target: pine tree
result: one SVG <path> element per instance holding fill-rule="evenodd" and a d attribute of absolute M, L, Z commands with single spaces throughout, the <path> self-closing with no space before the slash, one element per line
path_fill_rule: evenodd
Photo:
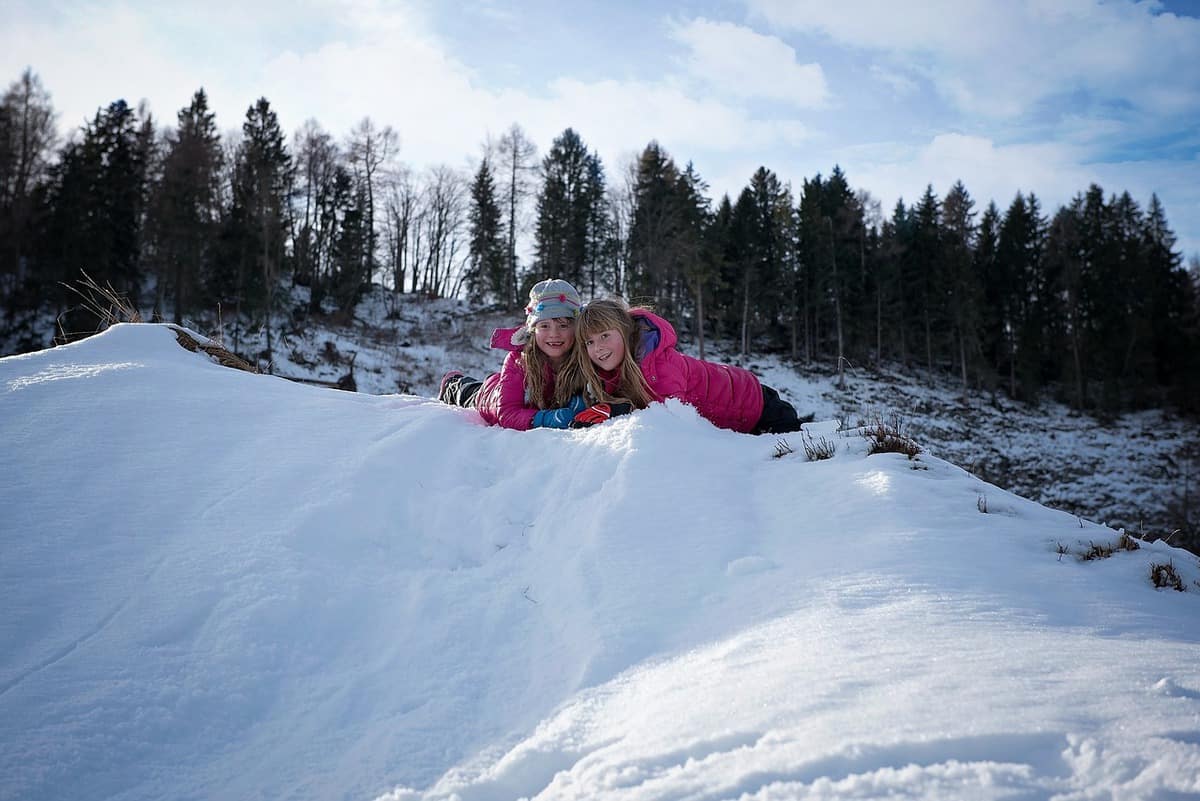
<path fill-rule="evenodd" d="M 100 110 L 83 130 L 81 140 L 67 145 L 54 171 L 48 199 L 50 209 L 41 239 L 45 278 L 61 282 L 77 280 L 84 270 L 99 284 L 108 284 L 137 308 L 143 280 L 141 252 L 147 189 L 147 172 L 152 153 L 152 121 L 147 117 L 143 119 L 121 99 Z M 63 326 L 68 335 L 92 332 L 98 322 L 84 311 L 76 308 L 76 318 Z"/>
<path fill-rule="evenodd" d="M 1003 284 L 997 271 L 997 255 L 1001 215 L 994 201 L 990 201 L 980 220 L 974 257 L 975 268 L 980 284 L 981 303 L 979 319 L 981 365 L 988 388 L 994 391 L 997 378 L 996 368 L 1005 349 Z"/>
<path fill-rule="evenodd" d="M 167 135 L 167 150 L 162 167 L 162 175 L 152 194 L 148 227 L 159 279 L 156 309 L 162 310 L 164 294 L 169 289 L 172 295 L 174 321 L 181 324 L 196 296 L 201 278 L 208 270 L 214 255 L 213 248 L 222 211 L 220 179 L 223 155 L 213 113 L 209 111 L 206 93 L 201 89 L 195 93 L 189 106 L 178 112 L 176 130 Z"/>
<path fill-rule="evenodd" d="M 535 231 L 535 272 L 542 277 L 561 277 L 575 285 L 586 295 L 596 295 L 600 287 L 600 268 L 603 231 L 595 230 L 607 216 L 604 211 L 605 197 L 603 170 L 598 156 L 589 152 L 577 133 L 568 127 L 553 143 L 542 163 L 543 184 L 537 200 L 537 215 Z"/>
<path fill-rule="evenodd" d="M 508 296 L 507 282 L 505 237 L 502 221 L 502 213 L 496 194 L 496 188 L 489 159 L 484 158 L 471 186 L 469 267 L 465 284 L 469 298 L 477 301 L 486 295 L 503 304 Z"/>
<path fill-rule="evenodd" d="M 935 350 L 934 329 L 940 330 L 945 316 L 945 308 L 943 292 L 941 225 L 942 207 L 930 184 L 913 211 L 912 239 L 910 253 L 910 285 L 916 288 L 916 307 L 921 324 L 921 334 L 924 340 L 927 370 L 933 371 Z"/>
<path fill-rule="evenodd" d="M 1151 341 L 1149 345 L 1156 371 L 1155 378 L 1158 385 L 1164 387 L 1171 386 L 1176 399 L 1189 398 L 1189 393 L 1178 389 L 1200 387 L 1200 380 L 1194 377 L 1200 364 L 1200 341 L 1193 329 L 1196 312 L 1194 286 L 1188 271 L 1184 269 L 1182 255 L 1175 250 L 1176 238 L 1168 224 L 1163 206 L 1155 193 L 1151 198 L 1144 220 L 1143 231 L 1145 279 L 1149 285 L 1147 313 L 1151 329 Z M 1199 393 L 1192 395 L 1192 405 L 1200 406 Z"/>
<path fill-rule="evenodd" d="M 277 282 L 282 273 L 286 257 L 286 237 L 290 227 L 290 195 L 292 187 L 292 164 L 277 117 L 266 98 L 262 98 L 248 108 L 242 128 L 243 138 L 235 155 L 232 206 L 226 224 L 236 266 L 235 304 L 240 314 L 243 301 L 251 313 L 261 312 L 266 315 L 268 339 L 267 348 L 269 361 L 272 348 L 271 320 Z"/>
<path fill-rule="evenodd" d="M 950 316 L 953 326 L 964 399 L 969 385 L 968 373 L 974 354 L 978 351 L 979 299 L 981 288 L 974 261 L 976 234 L 974 203 L 962 182 L 958 180 L 947 194 L 942 205 L 942 258 Z"/>
<path fill-rule="evenodd" d="M 633 193 L 633 206 L 628 241 L 628 259 L 625 291 L 633 298 L 653 298 L 667 315 L 676 315 L 681 305 L 682 281 L 673 249 L 683 225 L 683 217 L 678 188 L 679 172 L 670 156 L 655 142 L 651 142 L 643 151 L 637 162 Z"/>
<path fill-rule="evenodd" d="M 705 194 L 707 185 L 698 174 L 693 164 L 689 162 L 680 176 L 677 186 L 679 196 L 680 222 L 679 234 L 676 241 L 676 256 L 679 262 L 681 273 L 692 295 L 694 314 L 694 329 L 697 339 L 700 359 L 705 357 L 705 297 L 712 294 L 717 273 L 714 255 L 708 248 L 708 230 L 712 216 L 709 201 Z"/>
<path fill-rule="evenodd" d="M 1072 386 L 1071 401 L 1077 410 L 1083 410 L 1088 404 L 1087 350 L 1090 324 L 1083 282 L 1086 266 L 1086 246 L 1082 238 L 1083 197 L 1078 195 L 1070 205 L 1060 209 L 1052 219 L 1047 235 L 1046 264 L 1051 286 L 1060 299 L 1063 315 L 1059 324 L 1062 328 L 1062 341 L 1069 343 L 1068 353 L 1064 357 L 1066 363 L 1059 368 L 1058 375 L 1069 379 Z"/>

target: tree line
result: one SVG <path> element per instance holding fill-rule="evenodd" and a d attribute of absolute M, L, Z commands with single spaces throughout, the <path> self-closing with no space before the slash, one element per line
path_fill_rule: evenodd
<path fill-rule="evenodd" d="M 398 134 L 365 118 L 340 140 L 309 119 L 288 139 L 265 97 L 249 106 L 239 131 L 222 138 L 202 88 L 162 130 L 146 109 L 114 101 L 60 145 L 50 95 L 29 69 L 0 97 L 0 299 L 4 338 L 26 349 L 45 346 L 36 321 L 53 311 L 61 335 L 93 329 L 66 287 L 84 271 L 167 320 L 215 310 L 271 328 L 277 316 L 300 325 L 309 314 L 350 314 L 370 283 L 424 296 L 462 296 L 517 311 L 531 283 L 548 275 L 567 278 L 589 297 L 613 294 L 652 302 L 703 348 L 710 337 L 735 342 L 743 354 L 771 352 L 848 369 L 886 361 L 953 373 L 965 388 L 981 387 L 1031 401 L 1049 390 L 1081 410 L 1109 412 L 1167 403 L 1200 412 L 1200 268 L 1186 269 L 1157 196 L 1143 209 L 1130 195 L 1090 186 L 1051 215 L 1032 192 L 1017 194 L 1003 211 L 990 201 L 981 211 L 961 181 L 939 197 L 930 185 L 915 203 L 898 202 L 888 215 L 867 190 L 854 191 L 841 168 L 803 179 L 798 189 L 761 166 L 737 196 L 714 199 L 692 163 L 681 165 L 655 141 L 612 180 L 599 157 L 572 128 L 557 136 L 543 157 L 518 124 L 484 145 L 478 167 L 469 173 L 443 164 L 416 171 L 398 160 Z M 280 289 L 290 283 L 311 288 L 306 309 L 283 309 Z"/>

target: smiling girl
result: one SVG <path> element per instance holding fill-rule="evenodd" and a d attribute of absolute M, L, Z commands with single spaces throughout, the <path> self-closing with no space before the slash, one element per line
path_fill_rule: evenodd
<path fill-rule="evenodd" d="M 464 375 L 461 371 L 450 371 L 442 378 L 438 398 L 446 403 L 476 409 L 487 424 L 522 430 L 538 427 L 567 428 L 575 415 L 586 407 L 581 395 L 582 384 L 560 381 L 560 369 L 571 362 L 575 343 L 575 320 L 582 306 L 579 294 L 571 284 L 561 279 L 548 279 L 537 283 L 530 292 L 524 325 L 516 328 L 498 329 L 492 333 L 491 347 L 509 351 L 500 372 L 481 381 Z"/>
<path fill-rule="evenodd" d="M 746 433 L 783 433 L 800 430 L 801 423 L 794 408 L 749 371 L 735 366 L 711 363 L 678 352 L 676 332 L 669 322 L 645 308 L 632 308 L 621 300 L 597 300 L 586 305 L 576 323 L 576 336 L 581 342 L 573 365 L 563 376 L 580 375 L 573 380 L 584 385 L 588 394 L 602 405 L 628 403 L 643 409 L 651 402 L 673 397 L 695 407 L 700 414 L 718 427 Z"/>

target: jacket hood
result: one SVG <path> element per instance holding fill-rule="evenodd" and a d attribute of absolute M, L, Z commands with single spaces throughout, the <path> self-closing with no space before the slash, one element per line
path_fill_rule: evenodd
<path fill-rule="evenodd" d="M 523 325 L 509 328 L 499 328 L 494 330 L 491 336 L 490 343 L 490 348 L 505 350 L 511 352 L 518 352 L 523 349 L 524 343 L 518 344 L 514 342 L 515 335 L 523 330 Z"/>
<path fill-rule="evenodd" d="M 674 350 L 678 342 L 676 332 L 671 323 L 665 319 L 650 311 L 642 309 L 632 309 L 631 314 L 643 330 L 654 329 L 659 333 L 657 345 L 650 348 L 656 350 Z M 635 356 L 640 362 L 648 353 L 639 353 Z"/>

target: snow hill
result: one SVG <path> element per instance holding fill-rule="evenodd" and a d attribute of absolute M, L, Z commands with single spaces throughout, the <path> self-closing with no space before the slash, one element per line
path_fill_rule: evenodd
<path fill-rule="evenodd" d="M 652 408 L 589 430 L 516 432 L 482 426 L 475 414 L 412 395 L 355 395 L 232 370 L 180 347 L 168 326 L 123 325 L 79 343 L 0 362 L 0 799 L 746 799 L 1179 799 L 1200 797 L 1200 569 L 1194 556 L 1159 542 L 1085 562 L 1082 553 L 1119 544 L 1118 532 L 1008 494 L 931 455 L 868 454 L 864 438 L 828 419 L 809 425 L 810 437 L 836 445 L 834 458 L 809 462 L 801 447 L 776 459 L 776 440 L 717 430 L 678 402 Z M 1185 592 L 1154 587 L 1153 566 L 1171 565 Z"/>

